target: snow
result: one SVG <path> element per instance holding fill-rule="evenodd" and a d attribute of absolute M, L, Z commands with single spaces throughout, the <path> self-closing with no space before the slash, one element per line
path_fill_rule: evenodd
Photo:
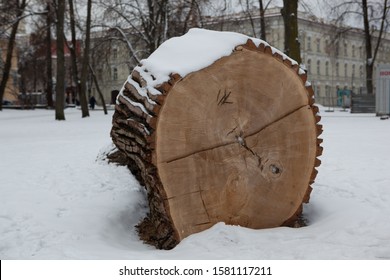
<path fill-rule="evenodd" d="M 134 227 L 147 213 L 145 192 L 125 167 L 109 164 L 102 159 L 102 154 L 113 148 L 109 135 L 112 111 L 106 116 L 100 110 L 91 111 L 91 118 L 81 118 L 81 112 L 76 109 L 65 109 L 66 121 L 54 121 L 54 111 L 44 110 L 23 111 L 11 110 L 0 111 L 0 173 L 0 259 L 390 259 L 390 162 L 389 157 L 390 121 L 377 118 L 371 114 L 352 114 L 336 109 L 333 113 L 327 112 L 321 107 L 322 123 L 324 127 L 324 153 L 309 204 L 305 205 L 304 212 L 309 226 L 301 228 L 280 228 L 256 230 L 218 223 L 212 228 L 184 239 L 177 247 L 169 251 L 158 250 L 140 241 Z"/>
<path fill-rule="evenodd" d="M 190 73 L 204 68 L 210 65 L 221 57 L 230 55 L 236 45 L 245 44 L 249 37 L 242 34 L 231 32 L 221 32 L 195 28 L 190 30 L 184 35 L 179 37 L 175 37 L 166 41 L 154 52 L 146 59 L 141 61 L 142 66 L 138 67 L 149 72 L 156 78 L 153 80 L 149 80 L 148 84 L 155 86 L 169 80 L 169 75 L 174 71 L 183 77 Z M 260 44 L 261 40 L 254 38 L 256 46 Z"/>
<path fill-rule="evenodd" d="M 245 44 L 249 38 L 258 46 L 262 44 L 269 46 L 267 42 L 256 38 L 252 38 L 242 34 L 233 32 L 223 32 L 197 28 L 192 28 L 185 35 L 172 38 L 166 41 L 146 59 L 142 60 L 140 65 L 135 68 L 147 82 L 149 89 L 157 86 L 169 80 L 169 74 L 176 73 L 182 77 L 211 65 L 214 62 L 223 57 L 231 54 L 236 46 Z M 273 53 L 278 53 L 285 59 L 290 59 L 293 65 L 297 63 L 278 49 L 271 47 Z"/>

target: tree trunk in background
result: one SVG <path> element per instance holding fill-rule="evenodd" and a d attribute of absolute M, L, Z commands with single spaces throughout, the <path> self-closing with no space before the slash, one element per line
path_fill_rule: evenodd
<path fill-rule="evenodd" d="M 92 65 L 89 65 L 90 71 L 97 90 L 103 107 L 104 113 L 104 114 L 108 114 L 107 109 L 104 98 L 103 94 L 100 89 L 96 76 L 91 66 Z"/>
<path fill-rule="evenodd" d="M 285 30 L 285 42 L 284 46 L 285 50 L 284 49 L 285 54 L 295 60 L 300 64 L 301 62 L 300 48 L 300 44 L 298 38 L 298 19 L 297 15 L 298 11 L 298 0 L 283 0 L 284 5 L 281 11 L 283 17 Z"/>
<path fill-rule="evenodd" d="M 369 94 L 373 94 L 373 83 L 372 79 L 373 71 L 373 63 L 372 50 L 372 46 L 370 28 L 368 17 L 368 13 L 367 0 L 362 0 L 363 17 L 364 27 L 365 40 L 366 54 L 366 81 L 367 93 Z"/>
<path fill-rule="evenodd" d="M 52 72 L 51 43 L 51 10 L 52 12 L 51 5 L 51 0 L 47 1 L 47 10 L 48 12 L 46 16 L 46 46 L 47 44 L 46 53 L 46 60 L 47 82 L 46 95 L 47 101 L 47 105 L 49 108 L 53 108 L 53 91 Z"/>
<path fill-rule="evenodd" d="M 91 11 L 92 1 L 88 0 L 87 11 L 86 34 L 83 59 L 81 75 L 80 98 L 80 102 L 82 113 L 82 117 L 88 117 L 89 115 L 87 96 L 86 92 L 87 90 L 87 82 L 88 74 L 89 60 L 90 38 L 91 15 Z"/>
<path fill-rule="evenodd" d="M 57 67 L 56 90 L 56 95 L 55 118 L 57 120 L 65 120 L 64 108 L 65 86 L 65 70 L 64 47 L 64 26 L 65 6 L 65 2 L 60 0 L 59 2 L 58 0 L 57 11 L 56 35 L 57 37 Z"/>
<path fill-rule="evenodd" d="M 72 45 L 70 48 L 72 64 L 73 80 L 76 86 L 75 98 L 79 98 L 79 95 L 81 91 L 81 84 L 79 79 L 77 63 L 77 46 L 76 35 L 75 20 L 73 4 L 73 0 L 69 0 L 69 9 L 70 17 L 71 37 Z"/>
<path fill-rule="evenodd" d="M 2 79 L 0 85 L 0 110 L 2 110 L 2 104 L 4 95 L 10 72 L 12 65 L 12 59 L 16 36 L 17 33 L 20 20 L 19 18 L 23 15 L 26 4 L 27 6 L 26 0 L 22 0 L 21 2 L 17 1 L 18 2 L 14 5 L 17 5 L 17 12 L 15 16 L 16 17 L 15 22 L 12 26 L 10 37 L 8 41 L 7 51 L 6 55 L 6 59 L 4 65 Z"/>
<path fill-rule="evenodd" d="M 382 38 L 388 11 L 390 7 L 388 7 L 388 0 L 383 0 L 383 11 L 380 23 L 379 33 L 377 37 L 377 40 L 374 51 L 373 53 L 372 40 L 372 34 L 370 29 L 369 16 L 370 18 L 369 12 L 369 8 L 366 0 L 362 0 L 363 17 L 364 27 L 365 40 L 366 52 L 366 85 L 368 94 L 374 94 L 373 79 L 374 65 Z"/>
<path fill-rule="evenodd" d="M 263 0 L 259 0 L 260 12 L 260 28 L 261 26 L 260 35 L 260 39 L 266 41 L 266 34 L 265 23 L 265 19 L 264 14 L 265 16 L 265 10 L 263 4 Z"/>

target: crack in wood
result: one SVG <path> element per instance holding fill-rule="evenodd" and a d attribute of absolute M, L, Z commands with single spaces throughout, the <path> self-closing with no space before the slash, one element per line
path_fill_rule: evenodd
<path fill-rule="evenodd" d="M 228 132 L 226 136 L 228 136 L 236 130 L 238 126 L 236 126 L 236 127 L 232 129 L 232 130 Z"/>
<path fill-rule="evenodd" d="M 262 158 L 255 152 L 250 148 L 247 145 L 244 137 L 241 134 L 243 133 L 240 133 L 240 136 L 236 136 L 237 141 L 240 145 L 241 146 L 251 153 L 251 154 L 257 158 L 258 162 L 258 168 L 259 166 L 262 171 L 264 167 L 261 165 L 262 161 Z"/>
<path fill-rule="evenodd" d="M 261 128 L 258 130 L 252 133 L 247 135 L 246 137 L 249 137 L 259 133 L 270 126 L 280 121 L 290 115 L 295 113 L 303 108 L 308 107 L 311 109 L 311 108 L 312 107 L 307 104 L 304 105 L 287 113 L 283 115 L 277 119 Z"/>
<path fill-rule="evenodd" d="M 210 223 L 210 218 L 209 214 L 207 210 L 206 204 L 203 197 L 202 192 L 202 191 L 199 186 L 199 194 L 202 201 L 203 207 L 207 215 L 208 220 Z"/>
<path fill-rule="evenodd" d="M 211 222 L 202 222 L 204 223 L 200 223 L 193 225 L 196 226 L 200 226 L 204 225 L 211 224 Z"/>
<path fill-rule="evenodd" d="M 207 151 L 209 151 L 237 143 L 237 139 L 233 139 L 223 143 L 197 150 L 193 152 L 188 153 L 184 155 L 172 158 L 164 161 L 164 162 L 168 164 L 179 160 L 184 159 L 197 154 Z M 243 135 L 244 138 L 250 137 L 261 132 L 265 129 L 289 116 L 290 115 L 295 113 L 303 108 L 307 107 L 311 110 L 311 106 L 307 104 L 305 104 L 296 109 L 292 110 L 289 112 L 283 115 L 270 123 L 259 129 L 247 135 Z"/>

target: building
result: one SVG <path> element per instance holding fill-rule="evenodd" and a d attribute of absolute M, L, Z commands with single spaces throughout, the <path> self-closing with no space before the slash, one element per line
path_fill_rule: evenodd
<path fill-rule="evenodd" d="M 127 42 L 122 37 L 117 30 L 111 30 L 107 32 L 97 32 L 92 34 L 91 43 L 91 57 L 90 61 L 101 91 L 107 104 L 115 104 L 116 97 L 134 67 L 136 66 L 137 62 L 132 55 Z M 143 48 L 135 36 L 130 33 L 125 34 L 140 54 Z M 97 97 L 98 95 L 97 86 L 91 82 L 90 87 L 90 95 Z M 100 100 L 101 99 L 97 98 L 99 104 Z"/>
<path fill-rule="evenodd" d="M 302 66 L 307 70 L 309 80 L 312 84 L 316 97 L 316 102 L 326 106 L 340 106 L 347 105 L 341 94 L 347 93 L 366 94 L 365 67 L 366 56 L 365 51 L 364 34 L 362 29 L 340 26 L 325 21 L 303 12 L 298 12 L 299 39 L 301 47 Z M 99 44 L 102 55 L 97 55 L 98 61 L 95 60 L 95 66 L 100 86 L 105 97 L 106 101 L 114 102 L 115 93 L 119 91 L 136 63 L 132 58 L 126 43 L 119 40 L 106 41 L 102 44 L 103 33 L 99 32 L 94 38 L 95 46 Z M 260 28 L 258 12 L 248 13 L 241 12 L 236 14 L 214 17 L 205 17 L 203 24 L 204 28 L 223 31 L 232 31 L 242 33 L 252 37 L 257 37 L 260 33 Z M 275 7 L 267 10 L 265 17 L 267 42 L 273 46 L 283 51 L 284 45 L 284 26 L 283 19 L 280 13 L 280 8 Z M 375 64 L 390 63 L 390 34 L 385 32 Z M 96 88 L 92 85 L 91 93 L 96 95 Z M 137 51 L 142 51 L 142 46 L 138 44 Z"/>
<path fill-rule="evenodd" d="M 346 90 L 358 94 L 366 94 L 366 88 L 365 63 L 366 59 L 364 33 L 362 29 L 347 27 L 328 23 L 307 13 L 299 12 L 298 17 L 299 38 L 301 51 L 302 65 L 307 71 L 308 79 L 311 83 L 316 95 L 316 102 L 326 106 L 343 106 L 343 101 L 339 92 Z M 255 15 L 251 16 L 247 13 L 240 13 L 222 19 L 214 18 L 210 19 L 208 25 L 215 30 L 240 32 L 249 36 L 255 36 L 261 33 L 259 24 L 252 26 L 251 22 L 260 22 L 259 16 Z M 283 51 L 284 47 L 284 24 L 283 19 L 280 13 L 280 8 L 272 8 L 267 11 L 265 17 L 267 42 L 273 46 Z M 383 63 L 390 63 L 390 33 L 385 33 L 381 44 L 375 65 Z M 375 70 L 373 77 L 375 80 Z"/>
<path fill-rule="evenodd" d="M 10 74 L 7 83 L 3 98 L 3 102 L 6 103 L 17 103 L 18 101 L 19 90 L 18 69 L 18 57 L 16 48 L 14 48 L 12 56 Z M 8 44 L 8 40 L 0 38 L 0 65 L 1 73 L 3 73 L 3 70 L 4 62 L 6 59 L 7 48 Z"/>

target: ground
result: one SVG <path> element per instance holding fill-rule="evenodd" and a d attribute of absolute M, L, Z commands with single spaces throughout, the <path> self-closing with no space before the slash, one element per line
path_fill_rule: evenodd
<path fill-rule="evenodd" d="M 108 164 L 100 159 L 101 154 L 112 147 L 109 135 L 111 124 L 112 111 L 106 116 L 99 110 L 92 111 L 89 118 L 81 118 L 81 112 L 76 109 L 65 109 L 66 121 L 55 121 L 53 110 L 0 110 L 0 259 L 390 259 L 390 160 L 390 120 L 381 120 L 372 114 L 352 114 L 337 108 L 332 112 L 324 112 L 329 108 L 320 107 L 324 132 L 322 136 L 324 151 L 322 161 L 309 204 L 305 205 L 304 214 L 309 226 L 301 228 L 280 228 L 255 230 L 219 223 L 210 229 L 186 238 L 174 250 L 162 251 L 141 243 L 134 227 L 147 213 L 146 199 L 143 189 L 125 167 Z"/>

